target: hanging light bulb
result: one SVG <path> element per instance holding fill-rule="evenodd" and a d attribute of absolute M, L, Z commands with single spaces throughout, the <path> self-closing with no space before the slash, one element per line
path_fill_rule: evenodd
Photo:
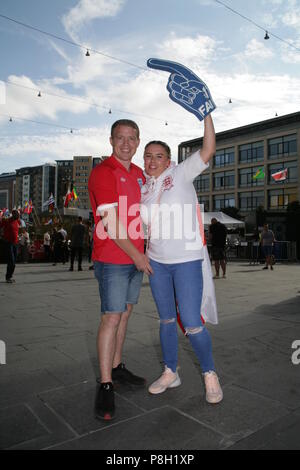
<path fill-rule="evenodd" d="M 166 126 L 168 126 L 168 122 L 166 120 L 165 125 Z"/>
<path fill-rule="evenodd" d="M 266 31 L 264 39 L 266 40 L 270 39 L 268 32 L 269 31 Z"/>
<path fill-rule="evenodd" d="M 9 122 L 12 122 L 13 121 L 11 117 L 10 116 Z"/>
<path fill-rule="evenodd" d="M 73 134 L 73 129 L 72 130 L 71 128 L 70 133 Z"/>
<path fill-rule="evenodd" d="M 42 96 L 40 90 L 37 96 L 40 97 Z"/>
<path fill-rule="evenodd" d="M 112 110 L 110 108 L 109 113 L 110 114 L 112 114 Z"/>
<path fill-rule="evenodd" d="M 275 117 L 278 117 L 278 113 L 276 111 Z"/>
<path fill-rule="evenodd" d="M 229 102 L 229 104 L 232 104 L 232 101 L 230 97 Z"/>
<path fill-rule="evenodd" d="M 87 48 L 87 51 L 85 55 L 88 57 L 90 56 L 89 50 Z"/>

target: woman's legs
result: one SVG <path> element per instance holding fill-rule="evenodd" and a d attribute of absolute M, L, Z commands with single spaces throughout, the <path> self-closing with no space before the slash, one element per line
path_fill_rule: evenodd
<path fill-rule="evenodd" d="M 178 302 L 180 317 L 186 331 L 187 331 L 189 339 L 200 363 L 203 373 L 215 370 L 212 351 L 212 344 L 210 334 L 203 324 L 201 318 L 201 305 L 203 289 L 202 262 L 201 259 L 193 262 L 181 263 L 173 266 L 173 275 L 177 302 Z"/>
<path fill-rule="evenodd" d="M 174 294 L 174 288 L 172 276 L 168 269 L 169 265 L 165 265 L 151 260 L 151 265 L 153 269 L 154 273 L 149 277 L 152 294 L 154 298 L 160 318 L 160 338 L 164 364 L 175 373 L 176 371 L 178 356 L 178 342 L 176 316 L 177 318 Z"/>

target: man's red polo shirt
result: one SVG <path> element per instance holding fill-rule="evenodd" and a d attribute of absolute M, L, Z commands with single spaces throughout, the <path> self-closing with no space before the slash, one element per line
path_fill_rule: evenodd
<path fill-rule="evenodd" d="M 111 239 L 108 236 L 104 229 L 100 216 L 97 212 L 97 207 L 102 206 L 104 210 L 108 205 L 117 207 L 117 213 L 123 225 L 127 230 L 129 238 L 135 247 L 143 254 L 144 248 L 144 239 L 140 215 L 139 206 L 141 195 L 140 189 L 145 180 L 142 170 L 131 162 L 129 172 L 113 155 L 92 170 L 88 183 L 90 200 L 93 211 L 95 223 L 95 227 L 93 249 L 93 253 L 92 257 L 94 261 L 100 261 L 115 264 L 133 264 L 132 259 Z"/>
<path fill-rule="evenodd" d="M 14 219 L 11 217 L 7 218 L 9 219 L 4 219 L 0 220 L 0 227 L 3 227 L 3 238 L 8 242 L 14 244 L 18 244 L 18 233 L 20 225 L 19 219 Z"/>

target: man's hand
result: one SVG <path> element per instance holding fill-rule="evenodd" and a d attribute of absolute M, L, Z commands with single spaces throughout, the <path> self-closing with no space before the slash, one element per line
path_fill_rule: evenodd
<path fill-rule="evenodd" d="M 153 274 L 153 271 L 151 267 L 149 259 L 146 255 L 142 253 L 138 253 L 133 259 L 135 265 L 138 270 L 138 271 L 142 271 L 146 274 L 151 275 L 149 274 Z"/>
<path fill-rule="evenodd" d="M 153 58 L 150 58 L 147 62 L 147 66 L 150 68 L 166 71 L 171 73 L 168 81 L 167 88 L 170 98 L 175 102 L 180 105 L 188 111 L 192 113 L 201 121 L 217 107 L 212 99 L 212 98 L 209 90 L 205 83 L 196 75 L 191 70 L 180 64 L 175 62 Z"/>

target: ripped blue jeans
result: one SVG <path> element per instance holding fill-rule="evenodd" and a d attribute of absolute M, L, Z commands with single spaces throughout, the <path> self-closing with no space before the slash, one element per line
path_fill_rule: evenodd
<path fill-rule="evenodd" d="M 150 284 L 152 292 L 160 318 L 160 338 L 163 356 L 164 364 L 174 372 L 176 371 L 178 356 L 177 316 L 176 305 L 177 300 L 181 321 L 188 335 L 188 337 L 199 361 L 203 373 L 215 370 L 212 351 L 212 344 L 210 334 L 203 324 L 200 313 L 203 288 L 202 260 L 173 264 L 165 264 L 150 260 L 154 274 L 149 276 Z"/>

